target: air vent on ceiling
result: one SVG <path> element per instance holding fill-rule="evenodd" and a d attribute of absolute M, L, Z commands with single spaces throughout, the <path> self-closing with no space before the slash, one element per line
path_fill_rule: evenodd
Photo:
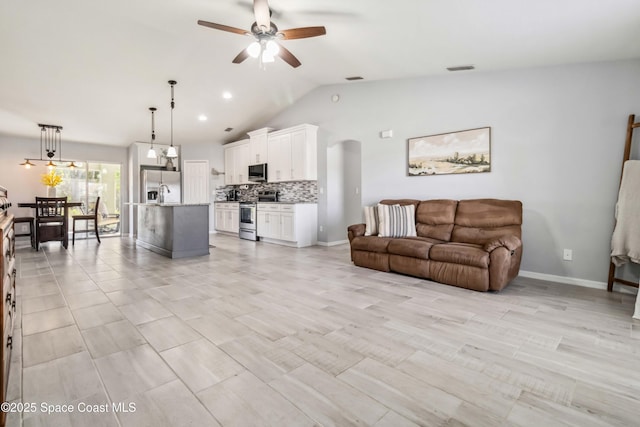
<path fill-rule="evenodd" d="M 363 77 L 359 76 L 353 76 L 351 77 L 346 77 L 345 79 L 349 81 L 363 80 Z"/>
<path fill-rule="evenodd" d="M 469 70 L 473 70 L 476 68 L 472 65 L 465 65 L 461 66 L 447 67 L 447 70 L 450 71 L 460 71 Z"/>
<path fill-rule="evenodd" d="M 230 132 L 234 129 L 230 127 L 227 128 L 223 131 L 228 132 Z"/>

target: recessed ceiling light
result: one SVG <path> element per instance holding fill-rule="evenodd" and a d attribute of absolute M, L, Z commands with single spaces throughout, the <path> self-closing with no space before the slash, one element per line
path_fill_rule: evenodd
<path fill-rule="evenodd" d="M 198 120 L 201 121 L 205 121 L 207 120 L 207 116 L 203 114 L 201 114 L 198 116 Z"/>
<path fill-rule="evenodd" d="M 361 80 L 364 78 L 360 76 L 353 76 L 351 77 L 346 77 L 345 79 L 349 81 Z"/>
<path fill-rule="evenodd" d="M 230 132 L 234 129 L 230 127 L 227 128 L 223 131 L 228 132 Z"/>
<path fill-rule="evenodd" d="M 231 93 L 228 91 L 224 91 L 222 95 L 224 99 L 228 99 L 227 100 L 232 98 L 233 97 Z"/>

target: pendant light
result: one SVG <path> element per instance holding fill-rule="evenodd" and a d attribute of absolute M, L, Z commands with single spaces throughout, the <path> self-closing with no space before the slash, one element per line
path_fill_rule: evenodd
<path fill-rule="evenodd" d="M 157 158 L 157 155 L 153 145 L 155 140 L 154 119 L 154 112 L 158 109 L 154 107 L 150 107 L 149 109 L 151 112 L 151 146 L 147 154 L 147 158 Z"/>
<path fill-rule="evenodd" d="M 178 83 L 174 80 L 169 80 L 168 82 L 171 87 L 171 105 L 170 103 L 171 111 L 171 125 L 170 146 L 167 151 L 166 158 L 178 158 L 177 152 L 173 144 L 173 112 L 175 104 L 174 99 L 174 86 Z"/>
<path fill-rule="evenodd" d="M 31 159 L 25 159 L 25 162 L 21 163 L 20 165 L 25 167 L 25 169 L 29 169 L 33 166 L 35 166 L 37 165 L 33 163 L 29 160 Z"/>

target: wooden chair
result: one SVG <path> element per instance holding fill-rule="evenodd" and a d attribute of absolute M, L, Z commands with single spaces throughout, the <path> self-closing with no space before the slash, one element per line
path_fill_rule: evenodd
<path fill-rule="evenodd" d="M 36 244 L 35 222 L 35 218 L 31 216 L 26 217 L 14 217 L 14 223 L 17 227 L 18 224 L 27 224 L 29 227 L 29 231 L 22 233 L 16 233 L 14 237 L 30 237 L 30 241 L 32 248 L 35 248 Z"/>
<path fill-rule="evenodd" d="M 36 197 L 36 250 L 39 250 L 40 243 L 51 241 L 61 241 L 66 250 L 68 245 L 67 234 L 67 229 L 68 225 L 66 211 L 66 197 L 52 198 L 48 198 Z"/>
<path fill-rule="evenodd" d="M 73 215 L 73 233 L 72 244 L 75 245 L 75 236 L 77 232 L 87 234 L 92 231 L 89 227 L 89 223 L 87 223 L 86 229 L 82 230 L 76 231 L 76 221 L 93 221 L 94 229 L 95 233 L 98 243 L 101 243 L 99 232 L 98 220 L 99 212 L 100 196 L 96 200 L 95 206 L 92 213 L 80 215 Z"/>

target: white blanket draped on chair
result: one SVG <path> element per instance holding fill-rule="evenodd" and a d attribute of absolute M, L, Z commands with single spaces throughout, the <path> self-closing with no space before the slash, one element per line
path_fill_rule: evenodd
<path fill-rule="evenodd" d="M 640 160 L 629 160 L 624 163 L 622 179 L 615 211 L 616 223 L 612 238 L 611 247 L 611 258 L 613 263 L 618 267 L 630 261 L 636 263 L 640 263 L 640 193 L 637 188 L 640 181 Z M 640 291 L 636 303 L 634 318 L 640 319 Z"/>

